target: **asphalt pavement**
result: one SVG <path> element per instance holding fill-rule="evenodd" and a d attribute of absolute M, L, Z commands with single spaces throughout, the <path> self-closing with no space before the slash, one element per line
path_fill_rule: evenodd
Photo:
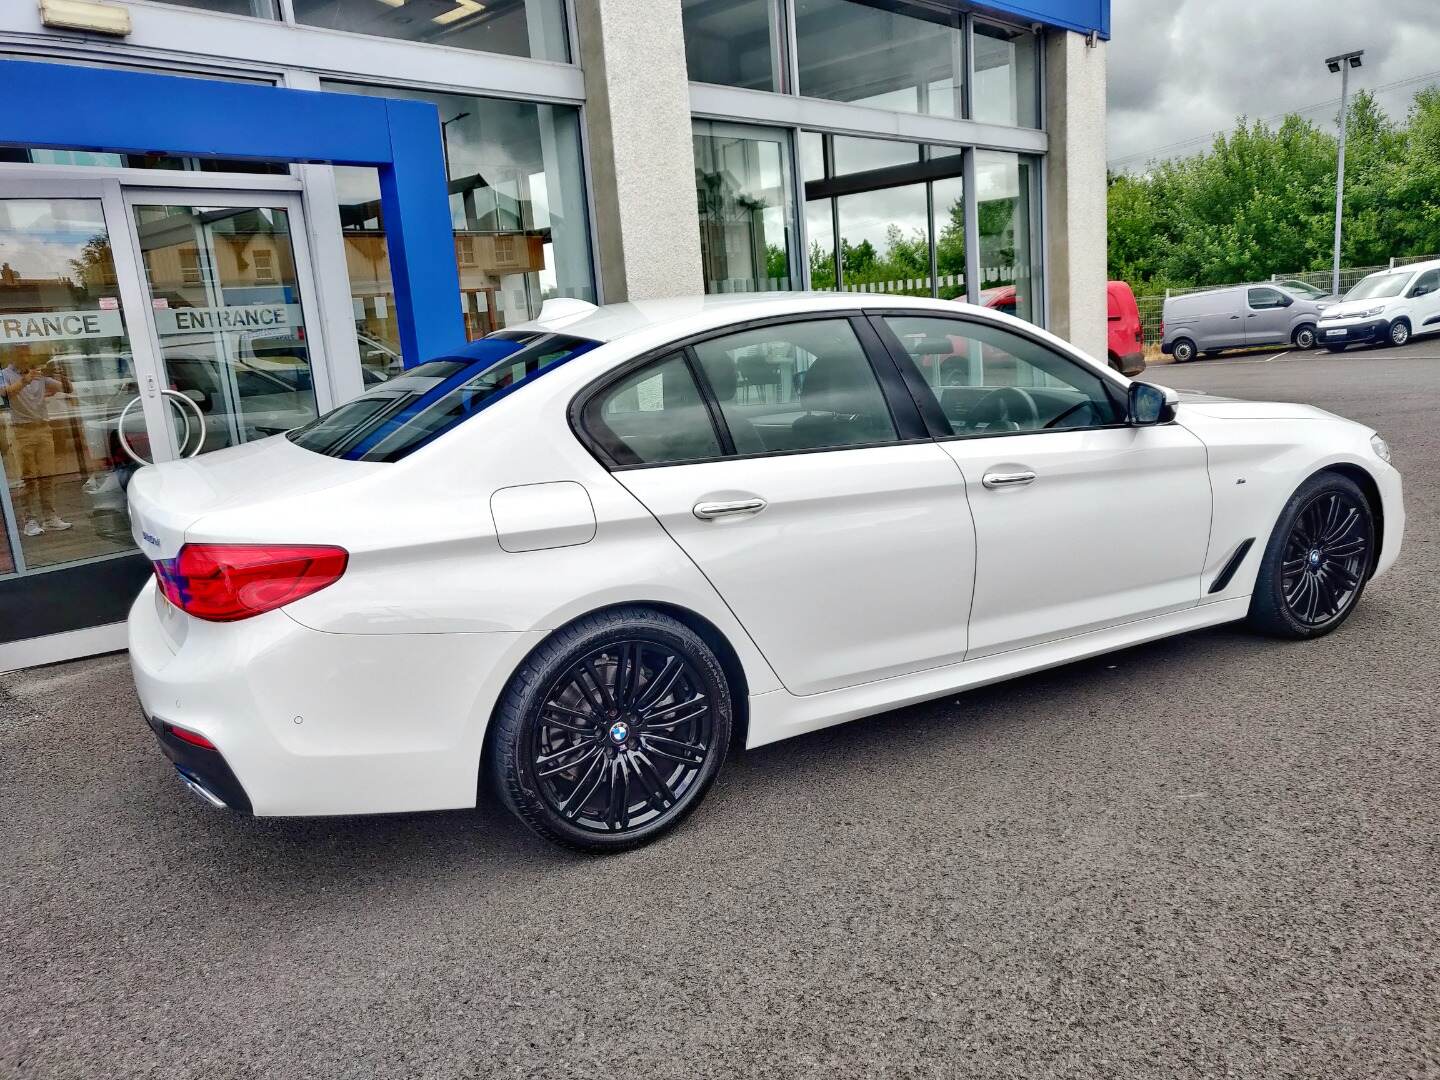
<path fill-rule="evenodd" d="M 1235 627 L 1200 632 L 804 737 L 736 757 L 701 810 L 666 840 L 623 857 L 585 858 L 547 847 L 491 804 L 473 812 L 368 819 L 253 821 L 209 810 L 181 787 L 140 718 L 123 655 L 0 677 L 0 1075 L 31 1077 L 1282 1077 L 1440 1077 L 1440 610 L 1440 341 L 1396 351 L 1225 358 L 1152 369 L 1152 381 L 1234 396 L 1308 401 L 1379 428 L 1406 477 L 1410 520 L 1403 557 L 1338 634 L 1305 645 L 1258 639 Z"/>

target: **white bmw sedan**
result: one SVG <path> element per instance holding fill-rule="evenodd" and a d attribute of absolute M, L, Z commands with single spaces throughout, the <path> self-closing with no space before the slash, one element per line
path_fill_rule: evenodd
<path fill-rule="evenodd" d="M 753 746 L 1167 635 L 1242 619 L 1266 634 L 1307 639 L 1336 629 L 1398 553 L 1404 525 L 1400 478 L 1374 431 L 1307 406 L 1193 398 L 1127 380 L 1053 336 L 996 311 L 904 297 L 788 294 L 644 302 L 597 309 L 574 300 L 548 303 L 540 318 L 411 369 L 290 434 L 140 471 L 128 489 L 135 537 L 156 568 L 129 615 L 130 656 L 145 716 L 186 783 L 209 802 L 257 815 L 328 815 L 471 808 L 485 784 L 541 836 L 581 849 L 629 848 L 669 830 L 704 798 L 733 745 Z"/>

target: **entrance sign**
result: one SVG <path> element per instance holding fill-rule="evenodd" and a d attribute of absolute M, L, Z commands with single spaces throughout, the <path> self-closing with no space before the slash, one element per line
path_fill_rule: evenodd
<path fill-rule="evenodd" d="M 81 310 L 75 311 L 25 313 L 0 313 L 0 345 L 45 342 L 63 342 L 99 338 L 117 338 L 126 335 L 120 313 L 115 310 Z"/>
<path fill-rule="evenodd" d="M 273 304 L 212 307 L 156 308 L 153 313 L 158 333 L 164 336 L 202 332 L 271 332 L 304 325 L 301 305 Z"/>

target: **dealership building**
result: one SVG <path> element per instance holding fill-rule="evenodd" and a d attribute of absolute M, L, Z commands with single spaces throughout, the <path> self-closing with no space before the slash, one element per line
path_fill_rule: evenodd
<path fill-rule="evenodd" d="M 534 317 L 553 296 L 608 303 L 686 294 L 810 289 L 930 295 L 1000 306 L 1104 357 L 1106 256 L 1104 123 L 1109 0 L 174 0 L 13 0 L 0 7 L 0 671 L 124 647 L 123 614 L 148 571 L 125 517 L 125 484 L 139 464 L 213 451 L 290 429 L 425 358 Z"/>

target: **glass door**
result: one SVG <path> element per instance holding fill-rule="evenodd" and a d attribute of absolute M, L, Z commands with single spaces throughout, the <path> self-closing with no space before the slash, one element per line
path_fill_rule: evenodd
<path fill-rule="evenodd" d="M 278 434 L 306 422 L 330 405 L 326 381 L 318 377 L 307 326 L 317 325 L 306 310 L 314 294 L 303 236 L 298 196 L 270 192 L 257 197 L 193 191 L 131 191 L 125 198 L 145 295 L 144 314 L 159 369 L 163 396 L 181 407 L 170 411 L 171 452 L 189 456 Z"/>

